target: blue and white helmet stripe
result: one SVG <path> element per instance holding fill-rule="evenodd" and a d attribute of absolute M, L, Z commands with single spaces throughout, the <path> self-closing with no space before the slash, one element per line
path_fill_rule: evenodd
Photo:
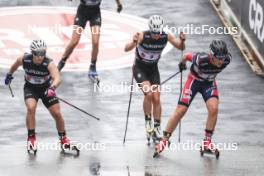
<path fill-rule="evenodd" d="M 163 29 L 164 25 L 164 20 L 161 16 L 157 15 L 152 15 L 149 19 L 149 25 L 148 23 L 150 31 L 155 33 L 159 33 L 159 32 L 161 33 Z"/>

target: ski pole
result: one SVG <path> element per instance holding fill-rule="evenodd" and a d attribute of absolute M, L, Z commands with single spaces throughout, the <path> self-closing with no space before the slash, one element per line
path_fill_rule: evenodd
<path fill-rule="evenodd" d="M 123 140 L 123 144 L 125 144 L 126 137 L 128 125 L 129 116 L 130 112 L 130 109 L 132 97 L 134 81 L 133 71 L 132 70 L 132 75 L 130 89 L 130 94 L 128 106 L 127 114 L 126 123 L 125 132 Z"/>
<path fill-rule="evenodd" d="M 171 79 L 176 76 L 181 72 L 180 71 L 176 72 L 176 73 L 172 75 L 168 78 L 166 80 L 162 81 L 160 85 L 162 85 L 169 81 Z"/>
<path fill-rule="evenodd" d="M 178 141 L 180 144 L 181 138 L 181 119 L 179 123 L 179 128 Z M 182 93 L 182 73 L 181 71 L 180 82 L 180 93 L 179 100 L 180 100 Z"/>
<path fill-rule="evenodd" d="M 177 73 L 176 71 L 176 73 L 172 75 L 168 78 L 160 83 L 160 86 L 164 84 L 170 80 L 174 77 L 178 75 L 180 72 L 179 70 Z M 154 87 L 153 91 L 157 89 L 159 86 L 155 86 L 157 87 Z"/>
<path fill-rule="evenodd" d="M 13 90 L 12 92 L 11 84 L 8 85 L 9 89 L 10 92 L 12 97 L 14 97 Z"/>
<path fill-rule="evenodd" d="M 182 94 L 182 78 L 183 74 L 182 76 L 182 70 L 179 72 L 181 73 L 180 76 L 180 90 L 179 101 L 180 101 Z M 181 119 L 179 123 L 179 128 L 178 141 L 180 144 L 181 138 Z M 181 50 L 181 60 L 183 56 L 183 50 Z"/>
<path fill-rule="evenodd" d="M 101 119 L 89 113 L 84 110 L 79 108 L 76 106 L 61 98 L 57 97 L 59 100 L 72 107 L 84 113 L 89 116 L 94 118 L 95 119 L 99 121 Z"/>

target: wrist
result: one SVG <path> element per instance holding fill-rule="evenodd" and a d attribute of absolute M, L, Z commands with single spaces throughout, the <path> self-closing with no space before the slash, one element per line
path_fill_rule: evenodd
<path fill-rule="evenodd" d="M 186 39 L 184 38 L 182 38 L 180 37 L 181 42 L 184 43 Z"/>
<path fill-rule="evenodd" d="M 183 58 L 180 62 L 180 63 L 185 64 L 186 64 L 186 60 L 184 59 Z"/>
<path fill-rule="evenodd" d="M 54 92 L 57 87 L 54 85 L 52 85 L 48 88 L 54 90 Z"/>

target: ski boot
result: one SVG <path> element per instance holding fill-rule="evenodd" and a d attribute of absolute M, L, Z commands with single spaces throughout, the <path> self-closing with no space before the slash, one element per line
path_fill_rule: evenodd
<path fill-rule="evenodd" d="M 220 152 L 219 151 L 211 141 L 211 138 L 205 138 L 203 141 L 202 145 L 200 149 L 200 153 L 202 157 L 205 153 L 208 154 L 215 155 L 216 159 L 218 159 L 220 155 Z"/>
<path fill-rule="evenodd" d="M 160 141 L 162 138 L 160 126 L 156 126 L 155 128 L 154 126 L 152 137 L 153 143 L 156 144 L 160 143 Z"/>
<path fill-rule="evenodd" d="M 99 87 L 100 79 L 96 70 L 96 66 L 93 64 L 91 64 L 90 67 L 88 74 L 88 76 L 93 83 L 98 85 Z"/>
<path fill-rule="evenodd" d="M 158 142 L 160 143 L 156 144 L 155 149 L 155 153 L 154 151 L 153 158 L 154 158 L 160 154 L 166 147 L 167 146 L 171 145 L 170 144 L 169 140 L 165 139 L 167 138 L 163 138 Z"/>
<path fill-rule="evenodd" d="M 155 153 L 154 151 L 153 158 L 154 158 L 160 154 L 165 148 L 167 146 L 169 147 L 170 146 L 170 142 L 169 139 L 171 135 L 172 134 L 166 131 L 163 131 L 163 136 L 165 137 L 161 138 L 161 139 L 157 145 L 156 143 L 155 149 Z"/>
<path fill-rule="evenodd" d="M 151 119 L 150 117 L 150 119 L 146 119 L 145 122 L 145 127 L 146 133 L 147 141 L 148 147 L 150 144 L 150 140 L 152 136 L 153 132 L 152 124 Z"/>
<path fill-rule="evenodd" d="M 76 155 L 78 156 L 80 151 L 77 147 L 77 146 L 71 144 L 69 139 L 65 136 L 61 137 L 60 136 L 60 141 L 62 152 L 63 153 L 65 154 L 66 153 L 65 151 L 67 150 L 72 151 L 76 151 Z"/>
<path fill-rule="evenodd" d="M 33 154 L 36 155 L 37 151 L 37 147 L 36 136 L 34 135 L 30 135 L 32 136 L 28 136 L 27 143 L 27 150 L 29 154 Z M 34 153 L 31 153 L 32 152 Z"/>

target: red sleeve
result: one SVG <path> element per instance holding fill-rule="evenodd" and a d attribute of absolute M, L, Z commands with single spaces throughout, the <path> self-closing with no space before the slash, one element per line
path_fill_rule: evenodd
<path fill-rule="evenodd" d="M 192 61 L 193 56 L 192 53 L 187 53 L 186 55 L 185 53 L 186 60 L 190 61 L 191 63 Z"/>

